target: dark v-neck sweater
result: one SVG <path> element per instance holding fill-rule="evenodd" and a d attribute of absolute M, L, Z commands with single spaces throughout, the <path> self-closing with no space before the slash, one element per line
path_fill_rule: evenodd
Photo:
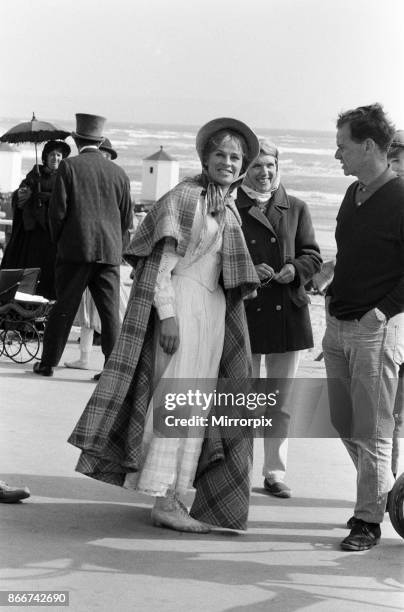
<path fill-rule="evenodd" d="M 355 192 L 358 186 L 358 182 L 353 183 L 348 189 L 338 214 L 336 230 L 337 256 L 334 277 L 329 293 L 331 297 L 330 306 L 330 314 L 340 319 L 352 320 L 359 319 L 372 308 L 377 307 L 389 318 L 404 311 L 404 181 L 399 178 L 394 178 L 382 186 L 360 206 L 355 205 Z"/>

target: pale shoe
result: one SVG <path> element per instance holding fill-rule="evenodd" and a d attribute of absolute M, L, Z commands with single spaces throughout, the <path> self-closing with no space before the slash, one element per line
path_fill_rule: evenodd
<path fill-rule="evenodd" d="M 178 505 L 182 510 L 185 514 L 189 514 L 189 511 L 187 507 L 182 501 L 178 494 L 175 492 L 173 493 L 175 500 Z"/>
<path fill-rule="evenodd" d="M 151 515 L 152 522 L 155 526 L 164 527 L 183 532 L 202 533 L 210 533 L 210 527 L 190 517 L 186 508 L 173 494 L 166 497 L 157 497 L 155 505 L 152 510 Z"/>
<path fill-rule="evenodd" d="M 79 369 L 86 370 L 90 369 L 89 364 L 88 362 L 83 361 L 79 359 L 80 360 L 70 362 L 66 362 L 64 363 L 65 367 L 73 369 Z"/>
<path fill-rule="evenodd" d="M 180 507 L 185 513 L 185 514 L 189 516 L 189 511 L 187 507 L 181 500 L 177 493 L 175 491 L 174 496 L 177 502 Z M 204 522 L 200 521 L 198 521 L 199 523 L 205 527 L 210 531 L 214 528 L 214 527 Z M 196 520 L 198 519 L 193 519 Z"/>

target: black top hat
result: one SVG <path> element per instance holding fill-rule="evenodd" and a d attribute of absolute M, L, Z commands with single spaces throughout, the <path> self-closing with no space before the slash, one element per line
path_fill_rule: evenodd
<path fill-rule="evenodd" d="M 99 142 L 103 140 L 102 134 L 106 118 L 101 116 L 81 113 L 76 113 L 76 132 L 72 132 L 72 136 L 96 142 Z"/>
<path fill-rule="evenodd" d="M 105 151 L 109 153 L 111 157 L 112 160 L 116 159 L 118 155 L 116 151 L 112 148 L 112 144 L 108 138 L 104 138 L 104 139 L 102 143 L 99 148 L 101 151 Z"/>
<path fill-rule="evenodd" d="M 71 151 L 70 146 L 66 143 L 62 141 L 56 140 L 50 140 L 44 145 L 41 156 L 43 164 L 46 164 L 46 158 L 51 151 L 56 150 L 60 150 L 62 153 L 62 157 L 64 158 L 68 157 Z"/>

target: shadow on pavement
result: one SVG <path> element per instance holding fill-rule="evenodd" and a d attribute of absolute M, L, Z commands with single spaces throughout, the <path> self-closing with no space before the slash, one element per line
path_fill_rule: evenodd
<path fill-rule="evenodd" d="M 1 479 L 11 483 L 25 484 L 30 488 L 32 496 L 82 500 L 128 503 L 145 503 L 150 505 L 150 497 L 117 486 L 113 486 L 84 476 L 68 477 L 63 477 L 26 474 L 8 474 L 0 473 Z M 315 507 L 346 508 L 352 509 L 353 505 L 352 500 L 293 497 L 288 499 L 283 499 L 268 495 L 263 488 L 256 487 L 251 490 L 253 494 L 250 501 L 251 507 L 255 506 L 276 507 L 302 507 L 306 508 Z M 186 500 L 187 504 L 191 505 L 193 498 L 193 493 L 189 493 Z"/>
<path fill-rule="evenodd" d="M 8 588 L 13 589 L 13 580 L 34 580 L 39 586 L 52 579 L 70 580 L 71 574 L 99 575 L 101 582 L 114 573 L 132 576 L 149 576 L 168 579 L 241 586 L 257 586 L 265 599 L 254 604 L 254 610 L 279 610 L 291 612 L 326 601 L 337 608 L 345 604 L 356 610 L 367 604 L 373 588 L 378 601 L 382 595 L 385 605 L 378 605 L 379 610 L 400 610 L 398 606 L 390 605 L 391 597 L 398 598 L 403 589 L 398 585 L 403 581 L 404 547 L 401 540 L 383 538 L 381 546 L 362 554 L 344 553 L 337 549 L 344 530 L 337 530 L 334 537 L 330 532 L 334 526 L 326 523 L 250 521 L 252 531 L 242 534 L 217 531 L 207 535 L 182 533 L 153 527 L 150 522 L 150 509 L 135 504 L 149 503 L 150 498 L 82 477 L 63 477 L 3 474 L 1 478 L 14 483 L 26 482 L 34 496 L 20 505 L 0 505 L 3 531 L 0 567 L 7 571 Z M 299 499 L 283 500 L 302 505 L 331 505 L 331 500 Z M 227 607 L 232 612 L 248 611 L 252 606 Z M 326 556 L 313 565 L 313 550 Z M 261 498 L 271 505 L 281 500 L 272 500 L 268 496 Z M 372 587 L 363 591 L 369 577 L 372 581 Z M 35 497 L 59 499 L 48 503 Z M 310 534 L 294 532 L 303 529 L 310 530 Z M 254 495 L 253 504 L 261 497 Z M 234 594 L 228 601 L 234 602 Z"/>
<path fill-rule="evenodd" d="M 304 497 L 293 496 L 287 499 L 278 498 L 275 496 L 268 494 L 264 488 L 257 487 L 253 487 L 252 492 L 251 505 L 260 506 L 283 505 L 286 507 L 321 507 L 344 508 L 352 508 L 354 503 L 352 500 L 331 499 L 311 497 Z"/>
<path fill-rule="evenodd" d="M 149 509 L 109 502 L 77 502 L 43 503 L 34 501 L 17 506 L 3 506 L 0 510 L 5 531 L 0 566 L 14 572 L 15 580 L 20 580 L 19 571 L 23 573 L 24 580 L 32 579 L 40 586 L 41 581 L 69 576 L 73 573 L 100 575 L 100 580 L 106 580 L 110 572 L 128 575 L 128 589 L 130 589 L 130 576 L 145 576 L 241 586 L 259 586 L 262 592 L 268 591 L 268 599 L 254 606 L 254 610 L 278 610 L 292 612 L 320 601 L 350 602 L 352 609 L 362 609 L 364 588 L 360 578 L 366 583 L 368 576 L 377 581 L 366 593 L 373 590 L 387 602 L 392 594 L 401 593 L 402 568 L 404 563 L 404 547 L 396 540 L 383 539 L 383 545 L 363 555 L 342 552 L 316 565 L 309 563 L 301 551 L 310 556 L 314 548 L 329 551 L 336 548 L 340 538 L 321 535 L 270 534 L 258 533 L 240 535 L 236 540 L 223 537 L 222 532 L 207 535 L 182 533 L 152 527 L 149 518 Z M 295 550 L 300 555 L 293 564 L 282 563 L 286 552 L 293 555 Z M 299 523 L 282 523 L 285 530 L 299 528 Z M 251 610 L 247 605 L 226 608 L 233 611 Z M 399 608 L 387 603 L 377 609 L 395 610 Z M 13 578 L 7 577 L 8 588 L 13 589 Z M 273 524 L 269 521 L 260 525 L 270 528 Z M 387 561 L 394 554 L 394 564 Z"/>

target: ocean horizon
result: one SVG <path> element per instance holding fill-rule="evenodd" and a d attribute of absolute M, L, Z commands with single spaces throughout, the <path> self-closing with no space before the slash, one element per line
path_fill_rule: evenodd
<path fill-rule="evenodd" d="M 270 139 L 276 144 L 280 152 L 279 161 L 282 182 L 289 193 L 304 200 L 308 205 L 312 215 L 316 233 L 324 258 L 334 257 L 335 253 L 334 231 L 337 212 L 347 187 L 355 179 L 343 175 L 339 162 L 334 158 L 335 150 L 335 132 L 325 131 L 254 128 L 258 136 Z M 105 128 L 105 136 L 110 139 L 118 154 L 116 162 L 126 171 L 130 179 L 132 196 L 135 201 L 140 198 L 142 175 L 142 160 L 162 148 L 180 163 L 180 179 L 200 172 L 200 164 L 195 148 L 195 136 L 200 126 L 172 124 L 123 122 L 107 121 Z M 35 149 L 32 143 L 24 143 L 15 147 L 22 152 L 22 171 L 23 177 L 30 170 L 35 160 Z M 11 118 L 0 118 L 0 133 L 2 134 L 11 127 L 27 119 Z M 70 132 L 75 128 L 75 121 L 55 120 L 48 120 Z M 67 137 L 67 142 L 72 146 L 72 154 L 77 153 L 73 140 Z M 39 160 L 42 145 L 38 145 Z"/>

